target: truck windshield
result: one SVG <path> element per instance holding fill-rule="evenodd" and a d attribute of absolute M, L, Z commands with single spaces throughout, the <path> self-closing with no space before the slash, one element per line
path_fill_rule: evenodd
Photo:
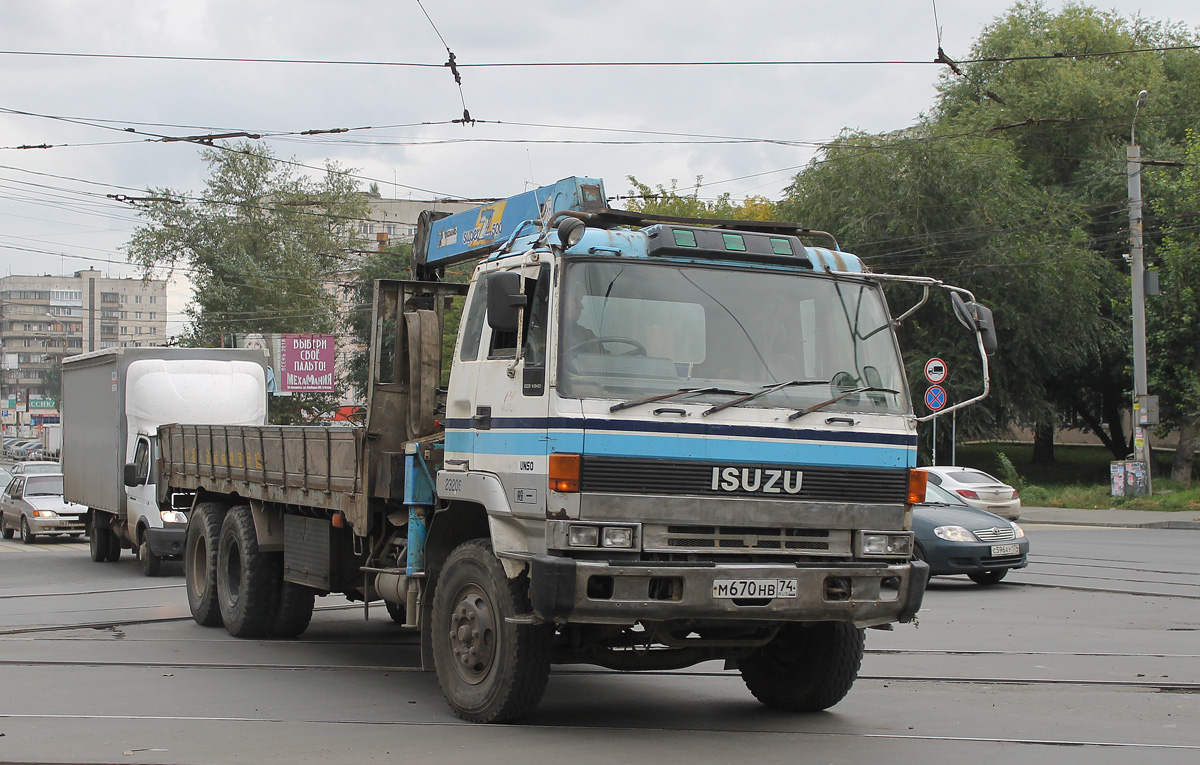
<path fill-rule="evenodd" d="M 824 410 L 907 413 L 910 409 L 900 358 L 882 294 L 874 283 L 814 274 L 621 260 L 580 260 L 567 265 L 562 292 L 559 391 L 565 397 L 634 400 L 692 388 L 698 391 L 668 401 L 728 402 L 731 391 L 756 392 L 775 385 L 778 389 L 747 401 L 741 406 L 803 409 L 825 402 Z M 872 388 L 828 403 L 830 399 L 857 388 Z M 779 385 L 793 380 L 804 384 Z"/>

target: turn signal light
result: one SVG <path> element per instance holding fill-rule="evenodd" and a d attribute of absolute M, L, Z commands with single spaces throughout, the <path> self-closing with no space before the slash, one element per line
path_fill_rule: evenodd
<path fill-rule="evenodd" d="M 551 454 L 549 458 L 549 490 L 559 492 L 578 492 L 580 488 L 580 454 Z"/>
<path fill-rule="evenodd" d="M 911 505 L 920 504 L 925 501 L 928 477 L 928 473 L 922 470 L 909 469 L 908 474 L 907 504 Z"/>

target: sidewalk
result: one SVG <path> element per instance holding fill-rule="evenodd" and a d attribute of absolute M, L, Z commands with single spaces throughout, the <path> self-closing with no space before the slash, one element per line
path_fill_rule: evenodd
<path fill-rule="evenodd" d="M 1147 511 L 1112 509 L 1078 509 L 1024 506 L 1017 523 L 1138 528 L 1160 528 L 1200 530 L 1200 511 Z"/>

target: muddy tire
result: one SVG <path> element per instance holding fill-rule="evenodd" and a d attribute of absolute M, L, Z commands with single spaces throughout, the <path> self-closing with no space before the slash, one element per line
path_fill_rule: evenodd
<path fill-rule="evenodd" d="M 147 577 L 155 577 L 159 575 L 161 568 L 162 559 L 154 554 L 151 550 L 148 542 L 143 538 L 138 549 L 138 557 L 143 575 Z"/>
<path fill-rule="evenodd" d="M 275 619 L 280 596 L 281 565 L 277 565 L 278 555 L 260 552 L 252 513 L 249 505 L 238 505 L 228 511 L 221 527 L 217 560 L 217 599 L 222 619 L 229 634 L 244 638 L 259 638 L 267 636 Z"/>
<path fill-rule="evenodd" d="M 107 548 L 106 557 L 107 561 L 115 563 L 119 561 L 122 553 L 121 539 L 113 529 L 109 526 L 104 529 L 104 542 Z"/>
<path fill-rule="evenodd" d="M 544 625 L 513 624 L 505 619 L 530 613 L 527 579 L 509 580 L 486 539 L 475 539 L 458 546 L 447 559 L 437 585 L 432 614 L 432 647 L 437 676 L 445 698 L 456 715 L 467 721 L 486 723 L 513 721 L 529 712 L 543 696 L 549 674 L 552 627 Z"/>
<path fill-rule="evenodd" d="M 739 669 L 745 683 L 755 698 L 768 707 L 797 712 L 811 712 L 824 710 L 838 703 L 849 691 L 857 676 L 864 650 L 864 631 L 848 623 L 822 622 L 811 626 L 785 625 L 773 641 L 739 662 Z"/>
<path fill-rule="evenodd" d="M 275 616 L 269 629 L 270 636 L 278 638 L 295 638 L 302 634 L 308 627 L 312 617 L 315 603 L 315 591 L 308 587 L 280 579 L 280 588 Z M 273 556 L 281 559 L 281 554 L 277 553 Z M 281 560 L 275 564 L 281 568 L 282 564 Z"/>
<path fill-rule="evenodd" d="M 217 598 L 216 574 L 218 543 L 220 532 L 226 513 L 226 507 L 217 503 L 205 502 L 196 504 L 189 517 L 186 535 L 184 560 L 185 582 L 190 610 L 195 621 L 202 626 L 222 626 L 222 620 Z"/>

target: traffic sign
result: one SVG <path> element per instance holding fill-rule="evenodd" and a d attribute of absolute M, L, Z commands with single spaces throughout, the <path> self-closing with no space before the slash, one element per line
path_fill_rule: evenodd
<path fill-rule="evenodd" d="M 942 383 L 948 376 L 948 368 L 945 362 L 939 358 L 935 357 L 927 361 L 924 367 L 924 373 L 927 380 L 934 385 Z"/>
<path fill-rule="evenodd" d="M 935 385 L 926 390 L 925 397 L 925 405 L 932 411 L 936 411 L 940 410 L 946 405 L 947 397 L 945 389 L 940 386 Z"/>

